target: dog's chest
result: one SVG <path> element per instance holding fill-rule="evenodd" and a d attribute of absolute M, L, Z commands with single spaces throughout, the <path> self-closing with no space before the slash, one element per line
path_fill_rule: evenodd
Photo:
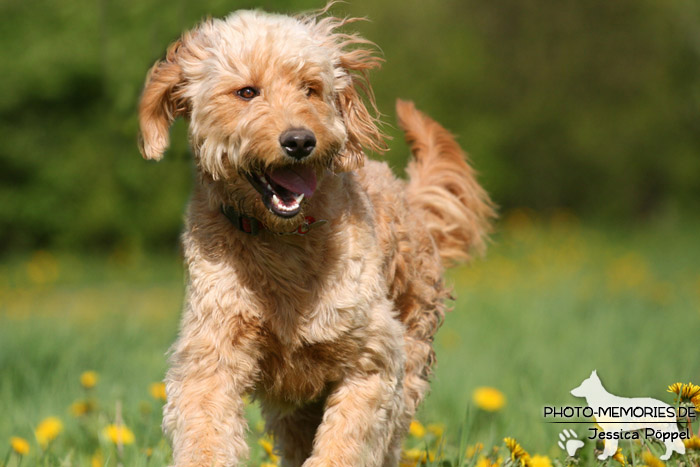
<path fill-rule="evenodd" d="M 316 399 L 324 393 L 329 384 L 340 380 L 357 359 L 360 352 L 360 344 L 351 337 L 321 343 L 290 345 L 281 343 L 273 334 L 266 335 L 260 366 L 260 376 L 257 391 L 263 393 L 265 398 L 276 400 L 281 403 L 297 405 Z"/>

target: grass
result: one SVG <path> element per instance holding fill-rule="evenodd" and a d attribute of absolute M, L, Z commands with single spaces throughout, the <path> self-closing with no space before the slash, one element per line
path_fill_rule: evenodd
<path fill-rule="evenodd" d="M 543 417 L 543 406 L 585 405 L 568 393 L 596 368 L 608 391 L 628 397 L 650 396 L 672 404 L 674 396 L 665 390 L 672 382 L 700 381 L 700 354 L 697 347 L 697 331 L 700 327 L 700 226 L 652 227 L 626 229 L 580 225 L 576 219 L 561 214 L 540 220 L 525 212 L 514 212 L 503 221 L 486 258 L 450 271 L 448 277 L 458 297 L 436 340 L 438 359 L 431 392 L 406 443 L 407 456 L 437 465 L 485 465 L 484 454 L 507 461 L 510 455 L 502 439 L 512 437 L 532 455 L 560 465 L 569 462 L 556 444 L 562 428 L 574 428 L 585 439 L 588 425 L 548 424 Z M 153 466 L 168 465 L 170 451 L 159 430 L 161 401 L 150 396 L 149 385 L 162 379 L 166 368 L 165 351 L 176 336 L 185 278 L 178 254 L 163 258 L 117 252 L 104 259 L 38 252 L 29 257 L 8 259 L 0 268 L 0 465 L 104 465 Z M 257 408 L 249 404 L 251 466 L 270 461 Z M 478 408 L 471 399 L 475 388 L 492 386 L 505 396 L 505 406 L 493 413 Z M 64 429 L 43 451 L 33 434 L 39 422 L 49 416 L 59 417 Z M 652 462 L 644 452 L 661 455 L 663 446 L 658 443 L 635 445 L 620 443 L 627 461 L 636 465 Z M 104 429 L 119 420 L 134 433 L 134 442 L 117 448 Z M 30 452 L 23 458 L 11 453 L 9 438 L 16 435 L 29 441 Z M 100 377 L 94 389 L 82 388 L 79 375 L 88 370 L 96 371 Z M 595 442 L 586 440 L 579 463 L 594 465 Z M 90 401 L 95 409 L 77 418 L 69 409 L 75 401 Z M 688 464 L 698 463 L 697 451 L 689 451 Z M 478 453 L 477 442 L 486 447 Z"/>

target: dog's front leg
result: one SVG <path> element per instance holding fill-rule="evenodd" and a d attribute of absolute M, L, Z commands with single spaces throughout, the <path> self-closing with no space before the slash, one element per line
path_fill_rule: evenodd
<path fill-rule="evenodd" d="M 311 457 L 304 463 L 302 467 L 326 467 L 330 466 L 357 467 L 380 466 L 384 464 L 391 439 L 400 422 L 404 406 L 403 384 L 404 358 L 399 327 L 392 324 L 380 334 L 375 334 L 370 330 L 372 337 L 367 344 L 367 353 L 360 360 L 352 371 L 331 391 L 326 400 L 323 417 L 316 434 Z"/>
<path fill-rule="evenodd" d="M 201 310 L 193 313 L 191 301 L 184 317 L 181 333 L 172 350 L 171 367 L 166 376 L 167 403 L 164 409 L 163 428 L 172 441 L 174 465 L 178 467 L 227 467 L 237 465 L 248 456 L 248 447 L 245 440 L 247 425 L 244 416 L 243 396 L 253 385 L 256 349 L 251 348 L 253 341 L 232 336 L 228 323 L 208 317 L 203 320 Z"/>

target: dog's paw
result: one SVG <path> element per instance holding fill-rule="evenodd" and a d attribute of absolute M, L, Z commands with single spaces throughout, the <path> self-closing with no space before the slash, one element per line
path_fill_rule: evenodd
<path fill-rule="evenodd" d="M 559 434 L 560 441 L 558 442 L 558 446 L 562 449 L 566 451 L 569 457 L 573 457 L 580 448 L 584 446 L 584 442 L 578 439 L 577 438 L 577 434 L 573 430 L 565 429 Z"/>

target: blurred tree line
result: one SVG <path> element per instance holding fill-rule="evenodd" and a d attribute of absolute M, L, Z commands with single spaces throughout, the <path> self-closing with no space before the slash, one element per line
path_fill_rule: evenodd
<path fill-rule="evenodd" d="M 334 14 L 367 16 L 370 20 L 354 28 L 378 44 L 387 63 L 372 78 L 380 109 L 384 112 L 393 150 L 383 157 L 401 174 L 407 149 L 394 125 L 394 98 L 409 98 L 459 136 L 461 144 L 469 151 L 483 182 L 502 209 L 523 206 L 541 210 L 565 208 L 582 216 L 627 221 L 668 213 L 696 212 L 700 196 L 700 5 L 696 0 L 528 0 L 450 0 L 430 3 L 416 0 L 358 0 L 334 6 Z M 137 124 L 136 107 L 146 71 L 178 34 L 207 15 L 222 16 L 235 9 L 257 7 L 286 13 L 323 7 L 319 1 L 125 0 L 3 0 L 0 4 L 3 26 L 0 31 L 0 254 L 47 247 L 87 250 L 173 248 L 181 228 L 181 215 L 193 180 L 184 121 L 174 125 L 172 147 L 159 164 L 141 161 L 136 145 Z"/>

